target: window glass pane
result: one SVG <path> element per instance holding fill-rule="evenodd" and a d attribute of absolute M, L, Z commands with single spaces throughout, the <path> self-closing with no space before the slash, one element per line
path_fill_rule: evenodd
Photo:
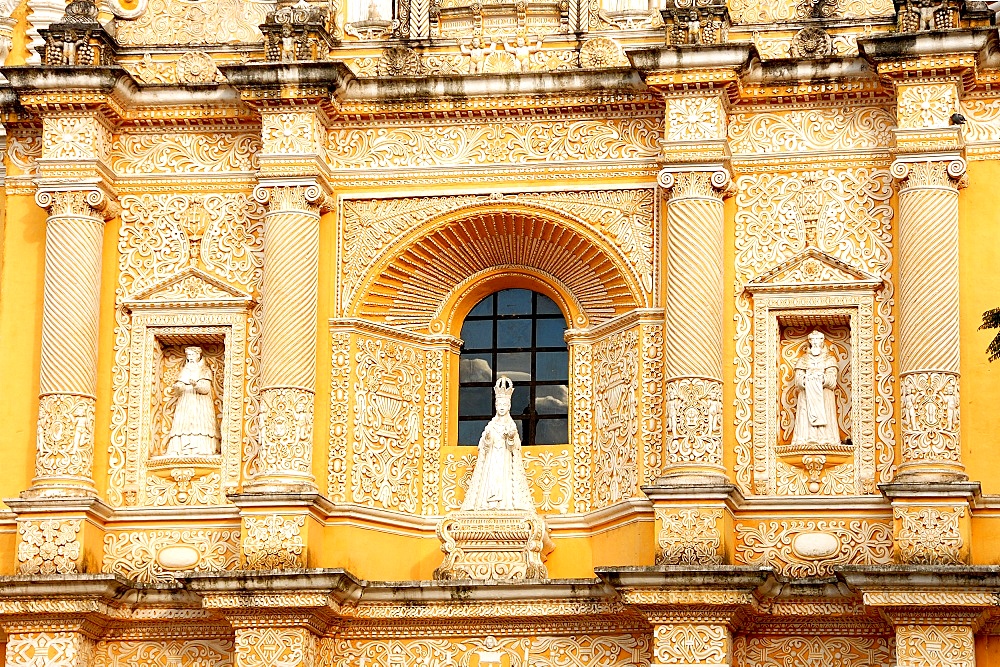
<path fill-rule="evenodd" d="M 499 320 L 497 323 L 497 348 L 527 348 L 531 347 L 531 333 L 532 321 L 529 319 L 519 319 L 515 320 Z"/>
<path fill-rule="evenodd" d="M 507 377 L 516 383 L 531 381 L 531 358 L 532 354 L 529 352 L 522 352 L 520 353 L 498 353 L 496 372 L 498 377 L 502 375 Z"/>
<path fill-rule="evenodd" d="M 568 413 L 568 385 L 555 385 L 553 386 L 540 386 L 536 387 L 536 395 L 535 404 L 536 412 L 540 414 L 557 414 L 564 415 Z"/>
<path fill-rule="evenodd" d="M 528 414 L 528 408 L 530 400 L 530 388 L 526 385 L 521 386 L 516 386 L 511 398 L 511 414 L 515 419 L 520 416 Z"/>
<path fill-rule="evenodd" d="M 542 314 L 557 314 L 562 315 L 562 312 L 554 301 L 548 297 L 542 294 L 538 294 L 537 299 L 537 313 Z"/>
<path fill-rule="evenodd" d="M 482 300 L 470 311 L 469 316 L 473 317 L 482 316 L 492 316 L 493 310 L 494 295 L 490 295 Z"/>
<path fill-rule="evenodd" d="M 459 416 L 485 416 L 493 414 L 493 390 L 489 387 L 461 387 L 459 399 Z"/>
<path fill-rule="evenodd" d="M 511 289 L 501 291 L 497 293 L 497 315 L 515 315 L 520 314 L 527 315 L 531 315 L 531 300 L 532 292 L 528 290 L 518 289 Z"/>
<path fill-rule="evenodd" d="M 458 445 L 477 445 L 484 429 L 488 423 L 488 420 L 473 420 L 471 421 L 459 421 Z"/>
<path fill-rule="evenodd" d="M 525 442 L 525 434 L 526 432 L 525 427 L 525 423 L 521 420 L 515 420 L 515 424 L 517 429 L 518 435 L 523 445 Z"/>
<path fill-rule="evenodd" d="M 535 444 L 568 444 L 568 419 L 542 419 L 537 422 L 535 430 Z"/>
<path fill-rule="evenodd" d="M 541 319 L 535 321 L 536 333 L 536 340 L 535 345 L 538 347 L 552 347 L 565 348 L 566 344 L 563 336 L 566 329 L 564 320 L 560 319 Z"/>
<path fill-rule="evenodd" d="M 490 319 L 483 321 L 466 321 L 462 327 L 461 336 L 465 349 L 488 349 L 493 347 L 493 342 L 492 331 L 493 323 Z"/>
<path fill-rule="evenodd" d="M 568 380 L 568 352 L 564 351 L 560 352 L 538 352 L 536 359 L 536 379 L 540 381 L 547 380 Z"/>
<path fill-rule="evenodd" d="M 460 364 L 459 379 L 461 383 L 478 382 L 493 383 L 492 368 L 492 354 L 471 354 L 463 353 L 460 358 Z"/>

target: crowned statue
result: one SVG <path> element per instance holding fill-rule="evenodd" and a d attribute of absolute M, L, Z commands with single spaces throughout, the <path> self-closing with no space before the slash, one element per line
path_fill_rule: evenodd
<path fill-rule="evenodd" d="M 841 445 L 835 391 L 837 385 L 838 367 L 837 361 L 826 345 L 824 333 L 814 329 L 808 336 L 808 348 L 795 364 L 794 386 L 799 390 L 791 447 L 819 450 Z"/>
<path fill-rule="evenodd" d="M 554 547 L 545 520 L 537 513 L 527 479 L 521 453 L 521 444 L 516 425 L 510 414 L 513 383 L 508 377 L 500 377 L 494 386 L 496 414 L 486 426 L 479 441 L 477 459 L 461 510 L 447 514 L 438 525 L 437 532 L 445 557 L 442 565 L 433 572 L 436 579 L 462 579 L 495 580 L 537 579 L 547 577 L 544 561 Z"/>
<path fill-rule="evenodd" d="M 516 426 L 510 415 L 511 399 L 513 384 L 507 377 L 500 377 L 495 385 L 495 398 L 496 414 L 486 426 L 478 444 L 478 456 L 468 490 L 461 508 L 465 511 L 476 510 L 518 510 L 535 511 L 534 503 L 529 489 L 521 455 L 521 445 Z"/>
<path fill-rule="evenodd" d="M 201 348 L 196 346 L 185 347 L 185 363 L 172 389 L 177 398 L 174 416 L 167 440 L 166 457 L 197 457 L 218 455 L 220 439 L 218 423 L 212 393 L 212 372 L 203 357 Z"/>

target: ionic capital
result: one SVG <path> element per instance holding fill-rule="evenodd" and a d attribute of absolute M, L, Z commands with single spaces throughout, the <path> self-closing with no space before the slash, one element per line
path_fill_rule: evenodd
<path fill-rule="evenodd" d="M 50 216 L 67 216 L 99 219 L 104 222 L 114 219 L 120 214 L 121 208 L 115 196 L 100 183 L 89 183 L 73 185 L 39 183 L 35 196 L 35 201 L 38 206 L 48 210 Z"/>
<path fill-rule="evenodd" d="M 890 173 L 900 184 L 903 189 L 916 188 L 941 188 L 958 189 L 964 187 L 967 183 L 966 175 L 967 163 L 964 157 L 955 153 L 945 153 L 941 154 L 916 154 L 897 157 L 890 167 Z"/>
<path fill-rule="evenodd" d="M 333 210 L 335 203 L 329 186 L 323 181 L 318 179 L 305 178 L 303 179 L 272 179 L 262 180 L 253 192 L 254 199 L 263 204 L 268 204 L 270 212 L 287 211 L 303 211 L 313 213 L 323 213 Z"/>
<path fill-rule="evenodd" d="M 657 177 L 657 183 L 668 193 L 668 197 L 672 200 L 696 198 L 722 199 L 734 193 L 734 184 L 728 168 L 723 165 L 707 165 L 703 166 L 673 166 L 662 168 Z"/>

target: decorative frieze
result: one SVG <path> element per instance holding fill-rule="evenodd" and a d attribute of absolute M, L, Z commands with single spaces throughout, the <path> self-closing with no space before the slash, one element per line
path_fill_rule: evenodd
<path fill-rule="evenodd" d="M 830 576 L 835 565 L 846 564 L 880 565 L 891 563 L 893 553 L 892 528 L 888 523 L 857 519 L 849 520 L 796 519 L 783 521 L 741 521 L 736 524 L 735 562 L 751 565 L 764 565 L 773 567 L 782 574 L 789 577 Z"/>

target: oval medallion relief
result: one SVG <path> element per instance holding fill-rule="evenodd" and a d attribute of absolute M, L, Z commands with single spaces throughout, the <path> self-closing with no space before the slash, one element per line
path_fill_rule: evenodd
<path fill-rule="evenodd" d="M 793 539 L 791 545 L 793 552 L 801 558 L 808 560 L 815 560 L 831 556 L 838 552 L 840 548 L 839 539 L 833 534 L 822 532 L 807 532 L 796 535 Z"/>

